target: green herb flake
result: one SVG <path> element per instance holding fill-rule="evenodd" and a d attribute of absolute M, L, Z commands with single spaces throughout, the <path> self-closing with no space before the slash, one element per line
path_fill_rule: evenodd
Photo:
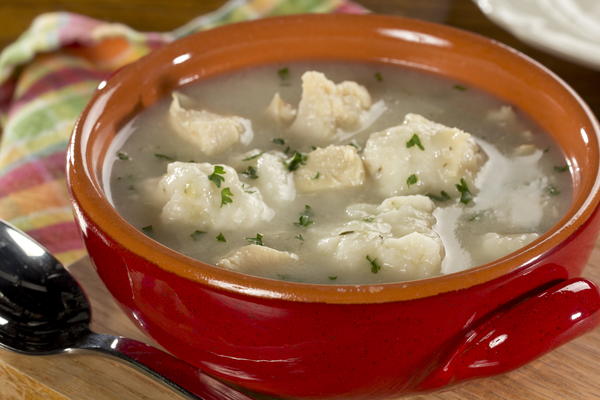
<path fill-rule="evenodd" d="M 257 170 L 252 166 L 248 166 L 248 168 L 244 171 L 240 173 L 244 175 L 248 178 L 251 179 L 258 179 Z"/>
<path fill-rule="evenodd" d="M 365 222 L 371 223 L 375 221 L 375 218 L 371 216 L 370 217 L 366 217 L 361 220 Z"/>
<path fill-rule="evenodd" d="M 246 241 L 252 244 L 258 245 L 260 246 L 264 246 L 263 239 L 263 235 L 259 233 L 257 233 L 255 237 L 245 237 Z"/>
<path fill-rule="evenodd" d="M 304 238 L 302 234 L 298 234 L 293 238 L 300 240 L 300 241 L 304 241 Z"/>
<path fill-rule="evenodd" d="M 305 206 L 304 210 L 300 214 L 298 222 L 294 222 L 294 225 L 301 227 L 307 227 L 314 223 L 314 220 L 312 219 L 313 215 L 312 209 L 309 205 L 305 205 Z"/>
<path fill-rule="evenodd" d="M 418 181 L 418 176 L 417 178 L 416 174 L 411 174 L 407 179 L 406 183 L 407 183 L 408 187 L 409 186 L 416 184 Z"/>
<path fill-rule="evenodd" d="M 441 191 L 439 196 L 437 195 L 431 194 L 427 194 L 428 197 L 433 200 L 436 201 L 440 202 L 444 202 L 450 199 L 451 198 L 446 191 Z"/>
<path fill-rule="evenodd" d="M 553 168 L 555 172 L 557 172 L 561 173 L 565 172 L 569 170 L 569 166 L 565 164 L 566 165 L 558 166 L 554 166 Z"/>
<path fill-rule="evenodd" d="M 289 68 L 287 67 L 283 67 L 278 70 L 277 73 L 280 79 L 284 81 L 289 79 L 290 73 Z"/>
<path fill-rule="evenodd" d="M 349 145 L 354 147 L 355 149 L 356 147 L 357 152 L 361 150 L 361 148 L 356 141 L 357 140 L 352 140 L 349 144 Z"/>
<path fill-rule="evenodd" d="M 208 175 L 208 179 L 214 183 L 217 187 L 218 188 L 220 188 L 221 184 L 224 180 L 223 176 L 226 172 L 223 166 L 215 165 L 212 174 Z"/>
<path fill-rule="evenodd" d="M 545 147 L 547 148 L 543 149 L 543 153 L 548 153 L 550 151 L 550 147 Z"/>
<path fill-rule="evenodd" d="M 560 194 L 561 193 L 560 190 L 553 185 L 547 185 L 545 189 L 546 193 L 550 195 L 551 196 L 556 196 Z"/>
<path fill-rule="evenodd" d="M 175 158 L 172 157 L 161 153 L 154 153 L 154 156 L 159 159 L 161 160 L 168 161 L 175 161 Z"/>
<path fill-rule="evenodd" d="M 221 205 L 219 206 L 223 207 L 225 205 L 233 202 L 233 199 L 230 197 L 234 196 L 229 187 L 225 187 L 221 192 Z"/>
<path fill-rule="evenodd" d="M 319 179 L 321 175 L 319 171 L 310 179 L 314 180 Z"/>
<path fill-rule="evenodd" d="M 457 189 L 461 194 L 460 202 L 464 204 L 468 204 L 472 201 L 473 197 L 472 193 L 470 191 L 467 182 L 463 179 L 465 178 L 461 178 L 460 183 L 455 185 Z"/>
<path fill-rule="evenodd" d="M 457 84 L 453 86 L 454 89 L 460 91 L 464 91 L 468 90 L 468 88 L 462 85 Z"/>
<path fill-rule="evenodd" d="M 328 279 L 332 281 L 337 280 L 337 276 L 328 276 Z"/>
<path fill-rule="evenodd" d="M 205 231 L 195 230 L 194 232 L 190 234 L 190 237 L 195 241 L 199 241 L 206 232 Z"/>
<path fill-rule="evenodd" d="M 285 140 L 282 138 L 276 138 L 272 139 L 272 141 L 274 144 L 281 145 L 285 145 Z"/>
<path fill-rule="evenodd" d="M 380 72 L 376 72 L 374 75 L 375 80 L 379 81 L 377 82 L 381 82 L 383 81 L 383 77 L 381 73 Z"/>
<path fill-rule="evenodd" d="M 116 153 L 119 160 L 123 160 L 125 161 L 130 160 L 130 157 L 126 152 L 120 151 Z"/>
<path fill-rule="evenodd" d="M 406 143 L 406 147 L 409 148 L 414 147 L 412 146 L 417 146 L 420 150 L 424 151 L 424 147 L 421 142 L 419 136 L 415 133 Z"/>
<path fill-rule="evenodd" d="M 345 231 L 338 234 L 341 236 L 351 234 L 355 232 L 356 231 L 352 231 L 353 230 L 349 231 Z"/>
<path fill-rule="evenodd" d="M 144 233 L 149 234 L 153 233 L 153 227 L 152 225 L 148 225 L 141 228 L 141 229 Z"/>
<path fill-rule="evenodd" d="M 265 153 L 263 152 L 259 152 L 251 156 L 247 157 L 241 160 L 244 161 L 249 161 L 254 159 L 257 158 L 263 154 Z"/>
<path fill-rule="evenodd" d="M 220 242 L 225 242 L 227 241 L 224 235 L 220 232 L 216 237 L 216 240 Z"/>
<path fill-rule="evenodd" d="M 370 263 L 371 267 L 371 272 L 375 274 L 379 272 L 381 268 L 381 265 L 378 263 L 376 258 L 372 258 L 368 255 L 367 254 L 366 258 L 369 263 Z"/>
<path fill-rule="evenodd" d="M 308 156 L 301 153 L 297 151 L 295 151 L 292 157 L 286 161 L 286 166 L 289 171 L 294 171 L 299 168 L 300 165 L 305 165 L 308 158 Z"/>

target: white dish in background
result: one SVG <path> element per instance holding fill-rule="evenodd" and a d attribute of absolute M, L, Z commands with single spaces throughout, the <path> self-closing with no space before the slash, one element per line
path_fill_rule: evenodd
<path fill-rule="evenodd" d="M 600 0 L 474 0 L 482 11 L 493 21 L 509 31 L 528 44 L 583 65 L 600 70 Z"/>

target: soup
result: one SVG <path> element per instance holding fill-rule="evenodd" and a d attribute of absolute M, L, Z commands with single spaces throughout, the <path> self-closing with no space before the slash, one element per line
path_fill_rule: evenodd
<path fill-rule="evenodd" d="M 219 267 L 275 279 L 326 284 L 378 283 L 417 279 L 464 270 L 502 257 L 533 241 L 558 221 L 569 205 L 571 190 L 569 167 L 555 143 L 516 109 L 478 90 L 430 74 L 388 65 L 313 62 L 255 68 L 189 85 L 136 116 L 119 133 L 105 161 L 105 191 L 122 217 L 157 241 L 184 254 Z"/>

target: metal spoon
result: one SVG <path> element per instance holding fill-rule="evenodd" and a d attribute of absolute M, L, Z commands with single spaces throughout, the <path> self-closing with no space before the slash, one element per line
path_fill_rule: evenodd
<path fill-rule="evenodd" d="M 253 400 L 247 396 L 205 374 L 198 369 L 162 351 L 138 341 L 118 336 L 94 333 L 89 328 L 91 317 L 90 305 L 81 288 L 67 270 L 47 250 L 21 231 L 0 220 L 0 347 L 27 355 L 47 355 L 78 350 L 90 350 L 114 357 L 133 366 L 170 387 L 179 393 L 193 399 L 218 400 Z"/>

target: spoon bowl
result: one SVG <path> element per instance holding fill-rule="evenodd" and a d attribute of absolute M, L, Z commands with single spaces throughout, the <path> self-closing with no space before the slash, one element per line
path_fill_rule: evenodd
<path fill-rule="evenodd" d="M 118 336 L 94 333 L 89 328 L 91 320 L 91 307 L 81 287 L 56 258 L 29 236 L 7 223 L 0 220 L 0 347 L 16 352 L 29 355 L 48 355 L 77 350 L 90 350 L 114 357 L 135 367 L 142 372 L 155 378 L 188 398 L 212 400 L 250 400 L 248 396 L 210 377 L 196 368 L 162 351 L 138 341 Z"/>

